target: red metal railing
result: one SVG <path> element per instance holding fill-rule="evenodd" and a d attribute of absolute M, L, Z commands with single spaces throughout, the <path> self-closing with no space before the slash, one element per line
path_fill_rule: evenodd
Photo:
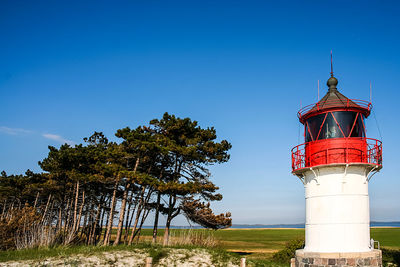
<path fill-rule="evenodd" d="M 352 108 L 350 107 L 356 108 L 357 106 L 365 109 L 369 110 L 372 108 L 372 104 L 370 102 L 362 100 L 354 99 L 347 99 L 347 101 L 345 102 L 341 100 L 329 100 L 321 104 L 319 102 L 305 106 L 298 111 L 298 117 L 300 118 L 311 111 L 313 112 L 317 112 L 324 109 L 334 108 L 336 107 L 343 108 Z"/>
<path fill-rule="evenodd" d="M 310 142 L 299 145 L 295 147 L 291 150 L 292 154 L 292 171 L 294 171 L 305 168 L 336 163 L 359 163 L 370 164 L 380 166 L 382 165 L 382 142 L 376 139 L 368 138 L 336 138 L 337 141 L 342 141 L 339 146 L 333 147 L 330 145 L 323 145 L 325 143 L 335 139 L 327 139 Z M 360 141 L 362 145 L 360 146 Z"/>

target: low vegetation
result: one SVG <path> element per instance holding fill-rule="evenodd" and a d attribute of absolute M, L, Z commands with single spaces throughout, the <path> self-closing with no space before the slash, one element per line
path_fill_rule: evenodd
<path fill-rule="evenodd" d="M 6 260 L 8 266 L 17 266 L 21 264 L 34 266 L 45 265 L 50 266 L 58 264 L 71 266 L 75 265 L 88 264 L 95 264 L 103 266 L 110 266 L 117 263 L 123 263 L 132 266 L 138 266 L 143 265 L 146 257 L 152 257 L 154 266 L 178 266 L 184 264 L 192 263 L 192 266 L 197 266 L 201 264 L 206 264 L 203 266 L 238 266 L 240 259 L 237 255 L 229 253 L 221 249 L 213 249 L 194 246 L 171 246 L 165 247 L 160 245 L 142 244 L 132 246 L 123 245 L 115 246 L 87 246 L 59 247 L 51 249 L 34 249 L 13 251 L 9 251 L 0 253 L 0 261 L 5 262 Z"/>
<path fill-rule="evenodd" d="M 295 257 L 295 252 L 296 250 L 304 248 L 305 242 L 304 238 L 296 238 L 296 239 L 286 242 L 285 247 L 281 250 L 273 254 L 272 259 L 273 261 L 281 263 L 289 263 L 291 259 Z"/>
<path fill-rule="evenodd" d="M 382 249 L 382 257 L 383 265 L 386 266 L 390 266 L 394 267 L 396 266 L 400 266 L 400 249 L 398 250 L 383 248 Z"/>

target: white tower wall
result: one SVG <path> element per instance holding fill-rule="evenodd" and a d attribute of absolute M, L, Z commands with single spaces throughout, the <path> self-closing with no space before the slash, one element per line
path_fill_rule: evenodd
<path fill-rule="evenodd" d="M 370 228 L 368 184 L 367 176 L 372 167 L 366 164 L 350 165 L 341 164 L 339 165 L 327 165 L 313 168 L 304 172 L 303 171 L 304 179 L 306 206 L 306 241 L 304 251 L 315 252 L 364 252 L 371 251 L 370 244 Z"/>

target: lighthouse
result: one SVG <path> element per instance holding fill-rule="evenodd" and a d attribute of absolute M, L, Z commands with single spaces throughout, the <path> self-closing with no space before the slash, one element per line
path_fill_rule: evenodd
<path fill-rule="evenodd" d="M 327 80 L 328 91 L 325 96 L 316 103 L 303 107 L 298 113 L 299 122 L 304 125 L 304 143 L 296 146 L 291 150 L 292 164 L 292 173 L 297 176 L 304 186 L 305 190 L 306 213 L 305 234 L 305 245 L 304 249 L 296 251 L 296 257 L 292 262 L 292 266 L 382 266 L 381 251 L 374 249 L 374 243 L 370 236 L 370 223 L 368 186 L 372 176 L 382 168 L 382 143 L 378 139 L 367 138 L 366 121 L 372 109 L 372 104 L 367 101 L 346 98 L 338 89 L 338 81 L 331 70 L 331 77 Z"/>

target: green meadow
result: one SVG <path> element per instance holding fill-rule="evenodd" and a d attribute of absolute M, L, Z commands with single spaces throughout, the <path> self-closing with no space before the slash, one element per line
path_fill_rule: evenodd
<path fill-rule="evenodd" d="M 304 237 L 304 229 L 227 229 L 225 230 L 212 231 L 215 238 L 219 240 L 220 247 L 229 251 L 237 253 L 252 258 L 267 258 L 271 257 L 273 253 L 284 248 L 286 242 L 287 242 L 298 237 Z M 371 228 L 371 238 L 380 242 L 380 246 L 391 249 L 400 249 L 400 228 Z M 151 229 L 143 229 L 143 236 L 151 236 Z M 175 233 L 181 231 L 188 231 L 186 230 L 173 230 Z M 161 236 L 163 232 L 162 229 L 159 234 Z"/>

